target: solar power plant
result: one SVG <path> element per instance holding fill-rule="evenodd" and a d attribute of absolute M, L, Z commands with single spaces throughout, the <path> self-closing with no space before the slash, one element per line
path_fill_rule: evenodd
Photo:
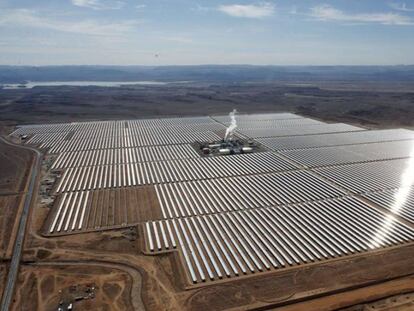
<path fill-rule="evenodd" d="M 398 216 L 400 216 L 414 223 L 414 188 L 410 187 L 403 187 L 395 189 L 387 190 L 383 190 L 375 192 L 364 194 L 364 197 L 374 202 L 380 206 L 388 210 Z"/>
<path fill-rule="evenodd" d="M 414 241 L 414 132 L 406 129 L 372 130 L 341 123 L 327 123 L 290 113 L 236 115 L 237 125 L 232 139 L 239 140 L 246 146 L 236 154 L 231 150 L 213 155 L 208 147 L 223 144 L 227 129 L 232 122 L 229 116 L 193 117 L 112 121 L 81 122 L 60 124 L 26 125 L 17 128 L 13 135 L 28 135 L 26 142 L 46 150 L 53 160 L 49 170 L 58 176 L 52 190 L 54 202 L 43 227 L 45 236 L 66 235 L 134 226 L 139 226 L 143 239 L 143 252 L 150 256 L 173 252 L 177 254 L 182 273 L 188 286 L 227 280 L 234 280 L 246 276 L 325 262 L 330 260 L 363 255 L 373 251 L 400 246 Z"/>
<path fill-rule="evenodd" d="M 328 133 L 341 132 L 359 131 L 362 129 L 357 127 L 346 124 L 339 123 L 337 124 L 313 124 L 297 126 L 277 127 L 276 126 L 264 128 L 260 127 L 261 122 L 257 122 L 256 125 L 259 127 L 253 128 L 242 128 L 239 132 L 244 135 L 251 138 L 270 137 L 286 136 L 305 135 Z"/>
<path fill-rule="evenodd" d="M 403 159 L 379 161 L 341 165 L 315 169 L 316 172 L 327 179 L 350 191 L 358 193 L 365 193 L 387 189 L 394 189 L 407 186 L 411 186 L 411 177 L 405 177 L 412 175 L 412 158 Z"/>
<path fill-rule="evenodd" d="M 258 138 L 257 141 L 269 148 L 275 151 L 323 147 L 372 143 L 379 142 L 388 141 L 407 140 L 414 139 L 414 132 L 409 130 L 401 129 L 388 129 L 386 130 L 376 130 L 353 132 L 320 134 L 320 135 L 297 136 L 287 137 L 280 137 Z"/>
<path fill-rule="evenodd" d="M 414 240 L 414 230 L 397 221 L 386 233 L 383 228 L 384 215 L 353 198 L 334 199 L 297 205 L 273 207 L 212 215 L 172 219 L 145 223 L 150 252 L 179 247 L 182 252 L 187 269 L 194 283 L 226 277 L 231 277 L 274 269 L 320 261 L 362 252 L 381 247 L 386 247 Z"/>
<path fill-rule="evenodd" d="M 280 153 L 302 165 L 311 167 L 332 165 L 339 164 L 357 162 L 371 161 L 389 159 L 406 158 L 411 156 L 414 145 L 414 140 L 408 140 L 404 141 L 379 142 L 375 143 L 329 147 L 324 147 L 315 149 L 280 151 Z"/>
<path fill-rule="evenodd" d="M 305 120 L 307 118 L 304 118 L 296 114 L 290 113 L 268 113 L 264 114 L 238 114 L 237 117 L 238 122 L 251 121 L 255 122 L 264 121 L 286 120 L 297 119 Z M 229 117 L 228 115 L 221 115 L 219 116 L 212 116 L 211 118 L 219 122 L 224 123 L 228 123 L 230 122 Z"/>

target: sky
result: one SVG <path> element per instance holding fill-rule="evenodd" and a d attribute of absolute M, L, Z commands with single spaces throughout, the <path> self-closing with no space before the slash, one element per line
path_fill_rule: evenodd
<path fill-rule="evenodd" d="M 276 0 L 272 1 L 216 0 L 47 0 L 0 0 L 0 64 L 7 65 L 181 65 L 214 64 L 295 65 L 383 65 L 414 64 L 414 0 L 337 0 L 333 1 L 313 0 Z"/>

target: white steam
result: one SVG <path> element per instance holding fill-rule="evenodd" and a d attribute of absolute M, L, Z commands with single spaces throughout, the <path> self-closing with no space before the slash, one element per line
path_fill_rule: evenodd
<path fill-rule="evenodd" d="M 231 121 L 230 125 L 229 126 L 226 130 L 226 132 L 224 138 L 225 141 L 230 140 L 233 138 L 233 135 L 236 128 L 237 128 L 236 115 L 237 112 L 235 108 L 233 111 L 229 113 L 229 114 Z"/>

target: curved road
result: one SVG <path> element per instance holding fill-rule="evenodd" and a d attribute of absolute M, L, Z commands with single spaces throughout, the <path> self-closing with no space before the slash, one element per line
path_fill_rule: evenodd
<path fill-rule="evenodd" d="M 31 147 L 18 145 L 8 141 L 0 136 L 0 140 L 6 144 L 25 149 L 30 150 L 36 153 L 36 159 L 32 169 L 29 186 L 27 192 L 20 221 L 16 238 L 14 245 L 13 252 L 6 285 L 4 289 L 0 311 L 8 311 L 13 295 L 16 281 L 18 274 L 19 267 L 23 245 L 30 208 L 33 196 L 33 190 L 34 190 L 41 162 L 42 154 L 36 149 Z"/>

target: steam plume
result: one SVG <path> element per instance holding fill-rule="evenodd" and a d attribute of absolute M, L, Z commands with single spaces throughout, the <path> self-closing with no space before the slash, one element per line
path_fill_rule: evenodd
<path fill-rule="evenodd" d="M 233 138 L 233 135 L 236 128 L 237 128 L 236 115 L 237 112 L 235 108 L 233 111 L 229 113 L 229 114 L 231 121 L 230 125 L 229 126 L 226 130 L 225 136 L 224 139 L 225 141 L 230 140 Z"/>

